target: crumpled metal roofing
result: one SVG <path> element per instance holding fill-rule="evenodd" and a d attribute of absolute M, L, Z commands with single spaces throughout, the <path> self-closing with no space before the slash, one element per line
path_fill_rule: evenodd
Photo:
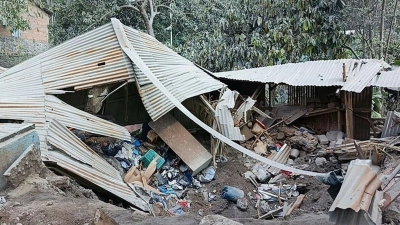
<path fill-rule="evenodd" d="M 220 89 L 225 85 L 215 79 L 199 68 L 191 62 L 170 49 L 158 41 L 153 37 L 147 34 L 138 31 L 123 25 L 118 21 L 114 21 L 114 27 L 120 27 L 124 32 L 128 40 L 144 62 L 153 73 L 170 92 L 181 102 L 186 99 L 192 97 L 205 93 Z M 133 66 L 137 80 L 139 91 L 144 105 L 153 121 L 155 121 L 162 116 L 175 107 L 150 81 L 144 73 L 134 63 Z"/>
<path fill-rule="evenodd" d="M 237 96 L 237 92 L 227 89 L 223 94 L 220 100 L 221 100 L 217 105 L 215 111 L 215 119 L 217 120 L 218 126 L 220 129 L 221 134 L 222 134 L 231 140 L 243 141 L 245 139 L 244 135 L 241 134 L 240 129 L 239 127 L 235 127 L 233 118 L 231 110 L 235 105 L 235 100 Z"/>
<path fill-rule="evenodd" d="M 10 123 L 0 123 L 0 141 L 5 137 L 10 135 L 24 132 L 25 130 L 34 129 L 34 125 L 33 124 L 29 124 L 23 123 L 24 124 Z"/>
<path fill-rule="evenodd" d="M 381 182 L 380 167 L 373 164 L 371 160 L 363 160 L 357 159 L 352 161 L 351 161 L 346 175 L 340 190 L 329 210 L 330 217 L 330 221 L 339 224 L 347 225 L 348 224 L 368 224 L 365 219 L 364 213 L 367 212 L 371 215 L 376 214 L 371 211 L 376 210 L 375 205 L 371 205 L 371 203 L 377 204 L 381 199 L 372 200 L 378 188 L 380 188 Z"/>
<path fill-rule="evenodd" d="M 291 63 L 279 65 L 258 68 L 214 73 L 215 76 L 219 78 L 266 83 L 286 84 L 293 86 L 343 86 L 347 83 L 343 81 L 343 64 L 346 64 L 347 82 L 351 82 L 347 89 L 350 91 L 359 92 L 360 88 L 364 88 L 360 82 L 361 81 L 354 80 L 357 76 L 360 80 L 364 75 L 361 73 L 367 72 L 376 75 L 383 68 L 389 68 L 390 65 L 382 61 L 371 59 L 364 59 L 360 60 L 352 59 L 340 59 L 336 60 L 329 60 L 311 61 L 300 63 Z M 369 70 L 363 68 L 367 65 Z M 354 85 L 357 83 L 361 85 L 358 86 Z M 367 83 L 369 86 L 371 83 Z"/>

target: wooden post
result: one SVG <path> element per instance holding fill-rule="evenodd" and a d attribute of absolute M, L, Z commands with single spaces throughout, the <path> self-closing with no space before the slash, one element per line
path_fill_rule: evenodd
<path fill-rule="evenodd" d="M 352 100 L 352 93 L 347 91 L 343 94 L 345 94 L 345 100 L 346 118 L 346 129 L 347 137 L 350 138 L 354 138 L 354 134 L 353 119 Z"/>
<path fill-rule="evenodd" d="M 341 111 L 339 108 L 337 116 L 338 117 L 337 124 L 338 127 L 338 131 L 342 131 L 342 124 L 341 117 L 342 113 L 341 115 Z"/>
<path fill-rule="evenodd" d="M 268 86 L 268 90 L 269 96 L 268 94 L 269 100 L 268 98 L 269 107 L 268 105 L 270 112 L 272 109 L 272 95 L 271 97 L 272 93 L 272 86 L 269 82 Z"/>

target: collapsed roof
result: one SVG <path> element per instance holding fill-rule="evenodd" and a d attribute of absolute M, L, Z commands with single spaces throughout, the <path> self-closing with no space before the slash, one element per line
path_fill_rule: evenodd
<path fill-rule="evenodd" d="M 116 36 L 123 35 L 152 72 L 175 98 L 181 102 L 188 98 L 223 88 L 224 84 L 216 80 L 189 61 L 168 48 L 151 36 L 121 24 L 119 20 L 113 19 L 113 23 L 107 24 L 70 40 L 7 70 L 0 74 L 0 119 L 7 119 L 21 121 L 35 124 L 40 141 L 41 154 L 44 161 L 55 163 L 60 167 L 129 202 L 143 210 L 147 210 L 147 205 L 135 196 L 130 189 L 122 180 L 115 169 L 110 166 L 68 130 L 67 126 L 92 133 L 124 140 L 132 140 L 129 132 L 123 127 L 77 109 L 60 100 L 54 95 L 67 93 L 72 88 L 76 90 L 87 89 L 97 86 L 120 82 L 136 82 L 140 94 L 145 107 L 154 121 L 158 119 L 174 108 L 174 104 L 151 83 L 141 71 L 122 50 L 122 45 Z"/>

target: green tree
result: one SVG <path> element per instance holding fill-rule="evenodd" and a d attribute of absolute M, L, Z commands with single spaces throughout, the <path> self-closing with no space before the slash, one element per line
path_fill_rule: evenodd
<path fill-rule="evenodd" d="M 3 25 L 10 28 L 10 33 L 14 30 L 25 30 L 29 28 L 29 24 L 27 20 L 23 18 L 23 14 L 27 13 L 28 11 L 28 0 L 0 0 L 0 25 Z"/>
<path fill-rule="evenodd" d="M 178 50 L 186 57 L 213 71 L 227 70 L 256 67 L 291 62 L 297 62 L 306 60 L 343 58 L 347 56 L 343 47 L 348 41 L 343 31 L 341 21 L 344 2 L 335 0 L 323 0 L 319 1 L 311 0 L 290 1 L 286 0 L 259 0 L 255 1 L 245 0 L 194 0 L 189 2 L 181 1 L 176 1 L 176 8 L 182 8 L 180 16 L 174 14 L 175 30 L 182 30 Z"/>

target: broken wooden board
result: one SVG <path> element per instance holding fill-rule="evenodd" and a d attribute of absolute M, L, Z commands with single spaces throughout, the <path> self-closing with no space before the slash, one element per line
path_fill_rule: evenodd
<path fill-rule="evenodd" d="M 150 122 L 149 125 L 159 136 L 185 163 L 193 172 L 193 176 L 195 175 L 208 166 L 212 158 L 212 155 L 190 134 L 174 117 L 169 114 L 167 114 L 154 122 Z"/>

